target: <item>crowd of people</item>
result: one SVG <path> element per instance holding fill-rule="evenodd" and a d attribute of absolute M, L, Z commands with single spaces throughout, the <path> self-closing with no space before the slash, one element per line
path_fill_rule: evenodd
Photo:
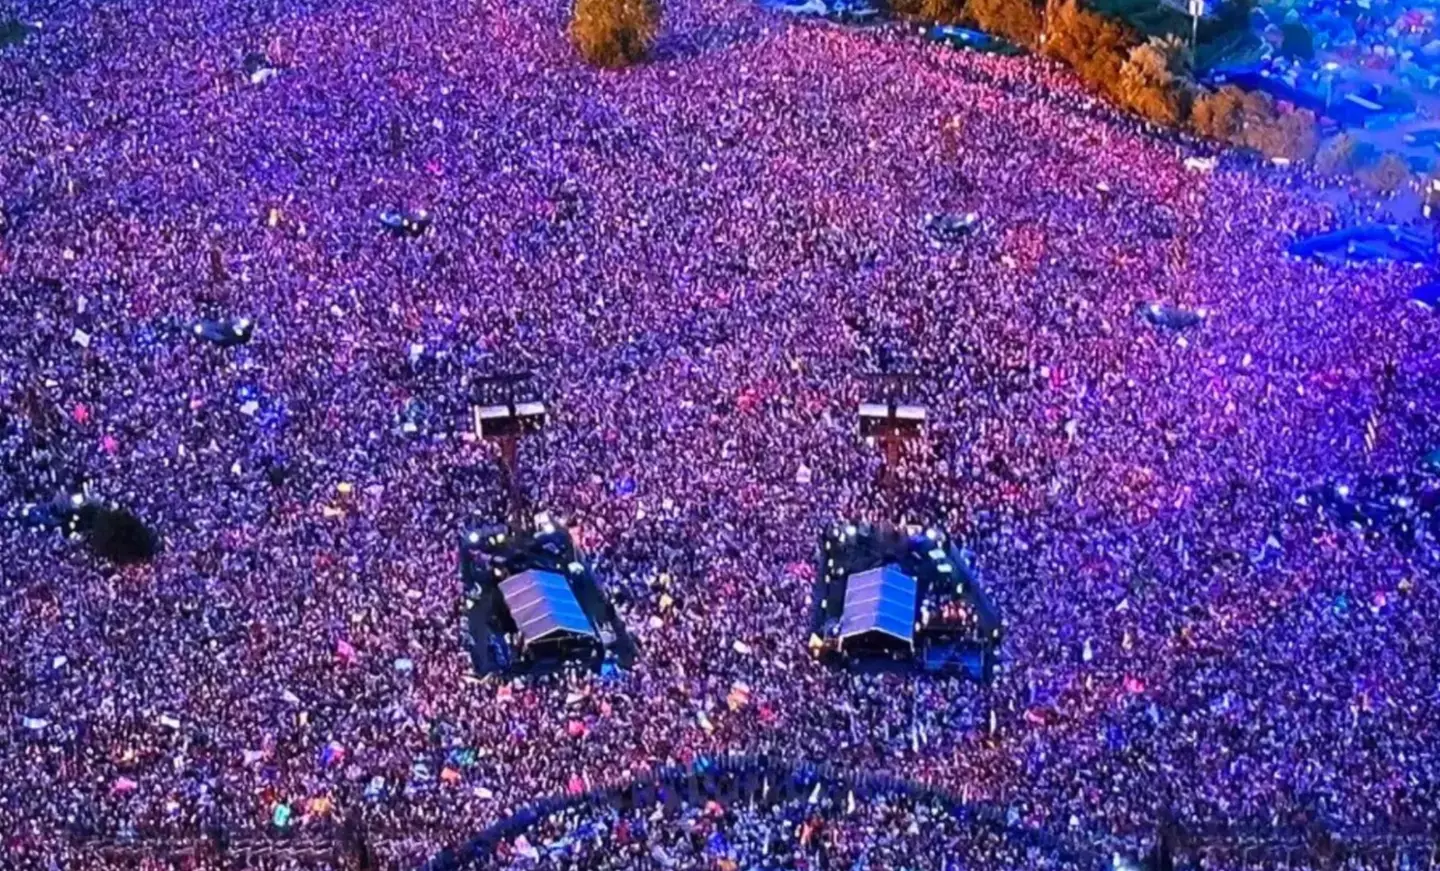
<path fill-rule="evenodd" d="M 1120 851 L 1144 842 L 1162 808 L 1184 826 L 1434 830 L 1440 805 L 1437 540 L 1428 509 L 1411 535 L 1345 518 L 1300 496 L 1370 476 L 1407 474 L 1440 443 L 1440 318 L 1405 302 L 1425 273 L 1405 265 L 1326 265 L 1285 255 L 1295 237 L 1332 228 L 1337 215 L 1305 173 L 1224 153 L 1212 172 L 1185 163 L 1204 146 L 1158 135 L 1109 110 L 1046 60 L 962 54 L 885 29 L 856 31 L 777 20 L 739 0 L 680 0 L 654 62 L 619 74 L 585 69 L 564 42 L 564 5 L 347 0 L 20 3 L 17 16 L 43 25 L 0 55 L 0 675 L 0 827 L 6 868 L 171 867 L 164 845 L 275 842 L 256 867 L 299 867 L 298 844 L 358 820 L 382 867 L 413 865 L 544 796 L 584 791 L 719 752 L 769 753 L 906 776 L 1006 808 L 1011 821 Z M 469 434 L 467 387 L 478 375 L 534 370 L 554 418 L 519 454 L 529 504 L 571 525 L 642 649 L 630 672 L 507 682 L 473 679 L 463 642 L 455 536 L 471 513 L 504 511 L 496 450 Z M 825 670 L 809 658 L 804 622 L 817 532 L 838 518 L 939 523 L 967 544 L 1007 623 L 1003 668 L 993 685 Z M 938 868 L 949 851 L 971 869 L 1022 867 L 1005 841 L 946 823 L 914 803 L 832 808 L 816 835 L 854 868 Z M 73 539 L 20 522 L 27 506 L 76 493 L 124 506 L 159 531 L 164 551 L 148 564 L 114 567 Z M 726 807 L 644 822 L 674 867 L 722 867 L 697 858 L 716 833 L 752 868 L 767 845 L 793 852 L 805 820 Z M 927 436 L 903 455 L 894 488 L 879 487 L 880 452 L 856 438 L 855 405 L 882 389 L 876 371 L 910 373 L 897 389 L 929 409 Z M 194 335 L 196 322 L 244 317 L 255 325 L 249 342 L 225 348 Z M 926 214 L 976 214 L 968 236 L 936 243 L 923 231 Z M 1200 323 L 1173 329 L 1136 313 L 1152 301 L 1199 313 Z M 393 233 L 379 217 L 423 214 L 418 233 Z"/>
<path fill-rule="evenodd" d="M 1049 871 L 1075 867 L 1008 837 L 1001 829 L 962 822 L 940 802 L 884 795 L 859 803 L 851 796 L 838 802 L 810 803 L 803 800 L 768 806 L 710 803 L 679 806 L 656 805 L 625 811 L 608 806 L 586 807 L 552 814 L 528 832 L 504 842 L 478 866 L 497 871 L 510 868 L 551 869 L 678 869 L 837 868 L 913 868 L 917 857 L 924 857 L 929 867 L 952 869 L 975 867 L 1021 867 Z"/>

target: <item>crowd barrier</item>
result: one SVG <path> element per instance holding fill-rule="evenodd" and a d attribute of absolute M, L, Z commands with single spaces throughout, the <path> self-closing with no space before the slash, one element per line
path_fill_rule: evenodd
<path fill-rule="evenodd" d="M 548 796 L 482 831 L 461 846 L 446 849 L 422 866 L 422 871 L 458 871 L 490 856 L 500 842 L 515 838 L 546 817 L 575 808 L 607 805 L 622 808 L 655 804 L 697 805 L 714 799 L 723 802 L 758 798 L 768 804 L 823 801 L 844 802 L 852 792 L 858 802 L 882 795 L 895 795 L 939 803 L 960 821 L 1001 832 L 1028 847 L 1036 848 L 1084 868 L 1102 869 L 1110 866 L 1108 854 L 1046 829 L 1010 821 L 1008 809 L 991 803 L 970 801 L 952 791 L 930 784 L 882 774 L 860 774 L 828 764 L 797 763 L 768 757 L 728 756 L 704 758 L 689 766 L 668 766 L 627 784 L 599 788 L 578 794 Z"/>

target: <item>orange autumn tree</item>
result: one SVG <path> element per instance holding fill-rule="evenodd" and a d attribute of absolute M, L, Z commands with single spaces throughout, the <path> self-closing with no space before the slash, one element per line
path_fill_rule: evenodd
<path fill-rule="evenodd" d="M 570 40 L 577 50 L 589 63 L 602 68 L 619 68 L 639 63 L 647 58 L 659 34 L 661 13 L 658 0 L 575 0 L 569 30 Z"/>

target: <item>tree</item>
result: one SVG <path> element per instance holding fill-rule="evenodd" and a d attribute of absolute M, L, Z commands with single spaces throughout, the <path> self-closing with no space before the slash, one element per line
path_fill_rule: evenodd
<path fill-rule="evenodd" d="M 658 36 L 661 16 L 658 0 L 575 0 L 569 31 L 571 42 L 587 61 L 599 67 L 618 68 L 641 62 L 648 56 Z"/>
<path fill-rule="evenodd" d="M 1373 191 L 1380 194 L 1393 194 L 1402 188 L 1411 179 L 1411 170 L 1404 158 L 1393 152 L 1387 152 L 1374 164 L 1366 169 L 1361 175 L 1361 180 Z"/>
<path fill-rule="evenodd" d="M 1042 27 L 1039 11 L 1031 0 L 968 0 L 965 7 L 966 14 L 973 19 L 978 27 L 986 32 L 1000 36 L 1021 46 L 1033 46 L 1037 41 Z"/>
<path fill-rule="evenodd" d="M 964 15 L 964 0 L 921 0 L 916 6 L 916 14 L 921 18 L 943 24 L 952 24 L 961 20 Z"/>
<path fill-rule="evenodd" d="M 1186 84 L 1193 78 L 1194 55 L 1190 46 L 1182 37 L 1171 34 L 1161 37 L 1153 37 L 1147 45 L 1163 58 L 1165 69 L 1177 80 Z"/>
<path fill-rule="evenodd" d="M 1131 50 L 1139 41 L 1134 31 L 1121 22 L 1083 8 L 1077 0 L 1060 0 L 1051 6 L 1045 46 L 1046 53 L 1070 64 L 1087 83 L 1109 95 L 1118 96 L 1120 89 L 1120 73 Z"/>
<path fill-rule="evenodd" d="M 1181 120 L 1188 106 L 1190 55 L 1188 48 L 1175 36 L 1160 38 L 1152 38 L 1148 43 L 1134 47 L 1120 71 L 1118 96 L 1124 105 L 1152 122 L 1167 125 L 1175 125 Z"/>
<path fill-rule="evenodd" d="M 1281 158 L 1292 161 L 1310 160 L 1315 154 L 1318 144 L 1318 127 L 1315 115 L 1307 109 L 1280 113 L 1267 95 L 1248 94 L 1241 145 L 1252 148 L 1271 158 Z M 1264 101 L 1250 99 L 1264 96 Z"/>
<path fill-rule="evenodd" d="M 1321 173 L 1331 175 L 1341 175 L 1350 173 L 1354 166 L 1356 151 L 1356 141 L 1346 133 L 1341 133 L 1327 140 L 1318 150 L 1315 161 L 1315 167 Z"/>
<path fill-rule="evenodd" d="M 1258 151 L 1268 157 L 1292 160 L 1307 160 L 1315 155 L 1318 142 L 1317 122 L 1313 113 L 1307 110 L 1282 112 L 1268 94 L 1246 91 L 1227 85 L 1217 92 L 1206 92 L 1196 99 L 1191 114 L 1191 124 L 1196 131 L 1206 136 Z"/>

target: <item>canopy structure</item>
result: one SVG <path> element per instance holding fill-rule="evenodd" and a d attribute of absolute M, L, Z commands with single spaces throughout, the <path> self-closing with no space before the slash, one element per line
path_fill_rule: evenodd
<path fill-rule="evenodd" d="M 894 563 L 851 575 L 847 583 L 840 630 L 841 642 L 873 633 L 886 636 L 913 647 L 917 594 L 916 580 L 898 569 Z"/>
<path fill-rule="evenodd" d="M 577 636 L 595 638 L 597 633 L 581 607 L 567 580 L 557 573 L 531 569 L 510 577 L 499 584 L 506 606 L 526 643 Z"/>

